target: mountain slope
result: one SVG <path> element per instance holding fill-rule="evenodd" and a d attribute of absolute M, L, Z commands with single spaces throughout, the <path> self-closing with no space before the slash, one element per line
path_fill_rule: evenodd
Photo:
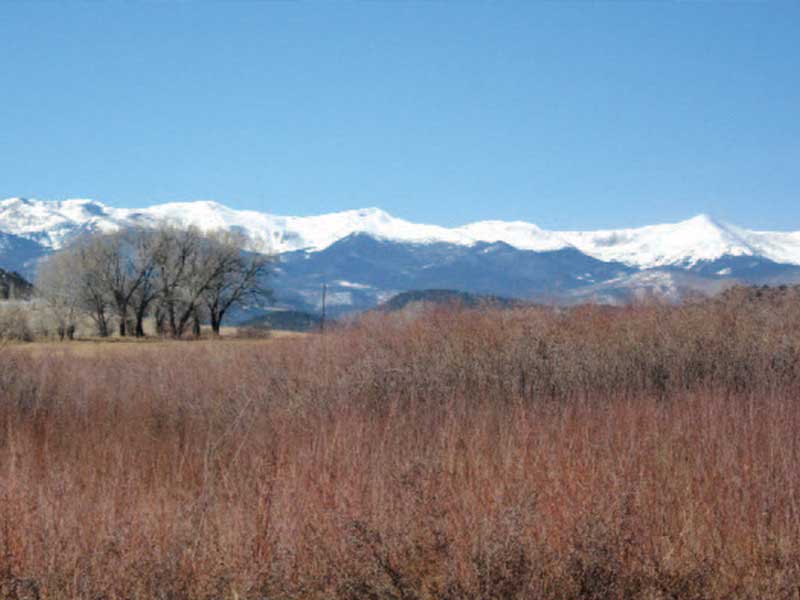
<path fill-rule="evenodd" d="M 221 228 L 243 232 L 249 240 L 248 250 L 277 254 L 280 260 L 268 284 L 275 289 L 280 309 L 319 312 L 324 284 L 328 309 L 332 315 L 375 307 L 397 293 L 430 289 L 451 289 L 469 293 L 539 301 L 569 303 L 584 301 L 621 302 L 644 296 L 658 296 L 673 300 L 695 293 L 714 293 L 735 282 L 763 284 L 800 282 L 800 232 L 755 232 L 701 215 L 675 224 L 589 232 L 547 231 L 527 222 L 484 221 L 453 228 L 411 223 L 374 208 L 307 217 L 278 216 L 252 211 L 237 211 L 213 202 L 167 203 L 140 209 L 114 208 L 92 200 L 46 201 L 16 198 L 0 201 L 0 267 L 33 277 L 37 260 L 85 232 L 108 231 L 131 225 L 150 227 L 165 222 L 208 230 Z M 264 307 L 250 307 L 237 316 L 243 320 L 263 313 Z"/>
<path fill-rule="evenodd" d="M 524 306 L 525 304 L 517 300 L 490 295 L 473 294 L 457 290 L 439 289 L 429 289 L 404 292 L 396 295 L 378 306 L 376 310 L 382 312 L 390 312 L 401 311 L 418 304 L 455 305 L 470 308 L 489 306 L 497 308 L 506 308 Z"/>
<path fill-rule="evenodd" d="M 761 254 L 753 238 L 749 238 L 744 231 L 720 223 L 705 215 L 701 215 L 676 224 L 657 225 L 640 228 L 590 232 L 564 232 L 562 236 L 582 251 L 601 260 L 622 262 L 631 265 L 650 268 L 670 265 L 691 266 L 700 261 L 714 260 L 724 256 L 736 256 Z M 786 253 L 792 254 L 787 248 Z M 795 258 L 800 259 L 800 253 Z"/>
<path fill-rule="evenodd" d="M 208 229 L 223 228 L 239 230 L 250 237 L 252 251 L 281 253 L 300 250 L 319 251 L 352 234 L 363 233 L 375 238 L 410 244 L 429 244 L 442 243 L 469 246 L 482 242 L 503 242 L 517 249 L 541 252 L 573 247 L 598 260 L 620 262 L 632 267 L 691 266 L 701 261 L 711 261 L 727 256 L 759 256 L 778 263 L 800 264 L 800 232 L 773 232 L 753 231 L 720 222 L 703 215 L 677 223 L 625 229 L 583 232 L 569 231 L 547 231 L 526 222 L 483 221 L 454 228 L 412 223 L 375 208 L 348 211 L 308 217 L 277 216 L 254 211 L 238 211 L 213 202 L 168 203 L 141 209 L 114 208 L 92 200 L 47 201 L 14 198 L 0 201 L 0 231 L 36 242 L 47 248 L 57 248 L 81 231 L 108 230 L 131 224 L 150 226 L 162 220 Z"/>
<path fill-rule="evenodd" d="M 302 306 L 302 310 L 315 311 L 320 309 L 322 285 L 328 285 L 327 304 L 332 313 L 369 308 L 386 300 L 393 295 L 404 291 L 444 288 L 473 293 L 528 299 L 556 299 L 569 290 L 632 273 L 634 269 L 618 263 L 606 263 L 590 257 L 573 248 L 542 252 L 519 250 L 504 243 L 480 243 L 470 246 L 443 243 L 427 244 L 410 244 L 378 239 L 366 234 L 353 234 L 318 252 L 300 251 L 283 255 L 272 283 L 278 289 L 278 296 L 292 306 Z"/>
<path fill-rule="evenodd" d="M 36 262 L 43 256 L 51 252 L 48 248 L 37 242 L 26 238 L 0 231 L 0 267 L 8 271 L 15 271 L 22 274 L 29 279 L 33 279 Z"/>

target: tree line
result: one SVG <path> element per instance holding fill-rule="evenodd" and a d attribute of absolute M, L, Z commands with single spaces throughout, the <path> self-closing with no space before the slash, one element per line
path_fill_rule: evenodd
<path fill-rule="evenodd" d="M 145 336 L 145 320 L 151 317 L 157 334 L 180 338 L 190 332 L 198 337 L 202 321 L 209 322 L 214 334 L 219 334 L 223 319 L 233 307 L 270 298 L 270 291 L 263 283 L 270 270 L 271 258 L 264 255 L 245 253 L 245 236 L 229 231 L 203 232 L 195 227 L 185 228 L 164 224 L 155 228 L 129 228 L 109 233 L 95 233 L 82 236 L 42 261 L 37 270 L 36 291 L 56 323 L 59 338 L 73 338 L 78 320 L 87 316 L 94 322 L 98 336 L 107 337 L 116 329 L 120 336 Z"/>
<path fill-rule="evenodd" d="M 5 300 L 24 300 L 30 298 L 32 291 L 32 285 L 16 272 L 10 271 L 6 271 L 0 267 L 0 301 Z"/>

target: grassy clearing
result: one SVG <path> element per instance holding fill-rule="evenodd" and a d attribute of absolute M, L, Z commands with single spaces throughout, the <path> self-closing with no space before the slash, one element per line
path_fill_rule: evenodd
<path fill-rule="evenodd" d="M 56 341 L 52 339 L 41 339 L 31 342 L 18 342 L 10 341 L 2 344 L 6 351 L 20 351 L 39 356 L 54 354 L 89 356 L 101 355 L 109 353 L 119 353 L 123 354 L 143 348 L 167 348 L 177 346 L 185 349 L 186 343 L 202 347 L 235 344 L 240 344 L 245 346 L 265 344 L 277 339 L 296 338 L 310 335 L 302 332 L 271 330 L 268 335 L 249 337 L 237 336 L 238 331 L 235 327 L 223 328 L 221 337 L 213 338 L 209 336 L 198 339 L 189 338 L 181 340 L 174 340 L 170 338 L 150 336 L 144 338 L 111 336 L 106 338 L 86 336 L 70 341 Z"/>
<path fill-rule="evenodd" d="M 400 315 L 373 317 L 352 329 L 262 343 L 128 344 L 124 353 L 0 353 L 0 597 L 53 599 L 378 598 L 792 598 L 800 584 L 800 457 L 798 395 L 800 391 L 800 303 L 788 295 L 764 301 L 731 294 L 722 302 L 679 308 L 650 306 L 619 310 L 586 307 L 563 314 L 534 309 L 499 312 L 433 310 L 412 321 Z"/>

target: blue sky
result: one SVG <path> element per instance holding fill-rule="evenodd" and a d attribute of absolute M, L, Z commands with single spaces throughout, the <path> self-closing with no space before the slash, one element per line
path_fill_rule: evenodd
<path fill-rule="evenodd" d="M 545 227 L 586 229 L 679 220 L 704 211 L 724 220 L 760 228 L 800 229 L 800 3 L 535 3 L 531 2 L 207 3 L 1 3 L 0 8 L 0 195 L 46 198 L 91 197 L 116 206 L 141 206 L 164 201 L 214 199 L 232 206 L 285 214 L 311 214 L 373 205 L 410 220 L 452 225 L 489 218 L 529 220 Z"/>

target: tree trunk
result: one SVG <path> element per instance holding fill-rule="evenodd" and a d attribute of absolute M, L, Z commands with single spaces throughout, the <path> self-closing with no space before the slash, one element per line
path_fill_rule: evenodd
<path fill-rule="evenodd" d="M 144 318 L 146 313 L 146 305 L 136 311 L 135 337 L 140 338 L 145 336 L 143 325 Z"/>
<path fill-rule="evenodd" d="M 216 314 L 213 311 L 210 316 L 210 319 L 212 331 L 215 336 L 220 336 L 221 320 L 221 316 Z"/>
<path fill-rule="evenodd" d="M 107 321 L 104 312 L 98 311 L 97 317 L 97 321 L 98 331 L 99 336 L 104 338 L 109 336 L 108 322 Z"/>
<path fill-rule="evenodd" d="M 156 332 L 159 336 L 163 336 L 165 332 L 164 325 L 165 316 L 161 308 L 157 307 L 154 316 Z"/>
<path fill-rule="evenodd" d="M 199 316 L 196 309 L 193 314 L 193 334 L 195 338 L 199 338 L 201 334 L 201 326 Z"/>
<path fill-rule="evenodd" d="M 177 338 L 181 337 L 182 331 L 179 330 L 178 325 L 176 318 L 174 307 L 170 306 L 168 310 L 169 323 L 170 327 L 170 331 L 173 338 Z"/>
<path fill-rule="evenodd" d="M 199 322 L 199 316 L 197 316 L 197 306 L 192 303 L 176 320 L 176 325 L 173 326 L 175 333 L 176 331 L 175 337 L 182 337 L 187 328 L 191 324 L 194 328 L 194 321 Z"/>
<path fill-rule="evenodd" d="M 119 305 L 118 309 L 119 321 L 119 333 L 120 337 L 125 337 L 130 333 L 132 325 L 128 310 L 130 306 L 126 303 Z"/>

